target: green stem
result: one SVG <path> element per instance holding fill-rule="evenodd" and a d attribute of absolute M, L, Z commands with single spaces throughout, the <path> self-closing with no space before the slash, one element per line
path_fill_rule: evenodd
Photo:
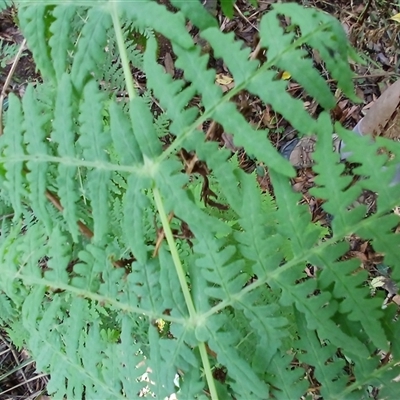
<path fill-rule="evenodd" d="M 190 319 L 194 321 L 197 315 L 186 279 L 185 273 L 179 256 L 178 251 L 172 232 L 164 206 L 160 193 L 156 186 L 153 190 L 154 199 L 158 211 L 165 235 L 175 267 L 176 271 L 189 313 Z M 206 377 L 212 400 L 218 400 L 218 396 L 213 378 L 209 361 L 204 342 L 200 342 L 198 345 Z"/>
<path fill-rule="evenodd" d="M 209 361 L 208 355 L 206 349 L 205 343 L 200 341 L 199 345 L 199 349 L 203 365 L 204 370 L 210 393 L 211 397 L 212 400 L 218 400 L 218 393 L 217 393 L 215 384 L 214 379 L 212 375 L 211 367 Z"/>
<path fill-rule="evenodd" d="M 126 84 L 128 94 L 131 101 L 136 97 L 133 78 L 131 73 L 129 60 L 127 54 L 125 43 L 121 26 L 117 11 L 117 6 L 115 2 L 110 2 L 111 15 L 112 17 L 116 38 L 121 59 L 121 63 L 123 68 Z"/>
<path fill-rule="evenodd" d="M 181 262 L 173 235 L 169 224 L 167 215 L 165 211 L 161 196 L 159 191 L 157 187 L 153 188 L 153 193 L 156 205 L 162 224 L 165 236 L 170 249 L 171 255 L 173 260 L 180 284 L 191 319 L 195 318 L 196 312 L 190 292 L 186 280 L 185 273 Z"/>

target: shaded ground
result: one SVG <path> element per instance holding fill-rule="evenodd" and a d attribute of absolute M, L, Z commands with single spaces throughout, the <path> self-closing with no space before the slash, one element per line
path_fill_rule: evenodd
<path fill-rule="evenodd" d="M 390 2 L 382 0 L 352 1 L 298 0 L 297 3 L 310 7 L 317 7 L 337 17 L 342 23 L 353 45 L 366 61 L 365 65 L 353 65 L 357 94 L 364 101 L 360 104 L 353 104 L 338 92 L 336 109 L 332 112 L 332 119 L 340 122 L 351 130 L 367 111 L 370 106 L 380 95 L 382 91 L 400 76 L 400 23 L 389 19 L 400 10 Z M 32 399 L 39 398 L 41 392 L 45 390 L 46 377 L 36 374 L 33 363 L 29 363 L 29 355 L 24 351 L 16 351 L 4 329 L 0 330 L 0 399 Z M 278 149 L 289 140 L 295 137 L 296 133 L 288 123 L 267 106 L 263 105 L 258 99 L 247 93 L 242 93 L 236 99 L 238 106 L 249 122 L 262 129 L 269 129 L 271 140 Z M 221 28 L 225 32 L 232 31 L 254 51 L 258 42 L 257 26 L 261 17 L 275 0 L 260 0 L 258 7 L 254 8 L 244 0 L 238 0 L 234 18 L 230 20 L 224 17 L 219 10 L 217 15 Z M 351 250 L 346 257 L 356 257 L 360 259 L 361 266 L 369 272 L 371 278 L 388 275 L 387 267 L 382 262 L 382 256 L 374 252 L 369 243 L 355 237 L 350 238 Z M 307 190 L 313 185 L 314 175 L 311 169 L 299 170 L 298 176 L 293 182 L 294 188 L 303 194 L 303 202 L 308 204 L 314 220 L 329 225 L 329 220 L 322 210 L 320 201 L 310 196 Z M 27 82 L 39 79 L 29 50 L 25 50 L 6 92 L 14 91 L 17 95 L 22 95 Z M 222 145 L 236 151 L 243 169 L 250 172 L 257 168 L 260 186 L 266 191 L 270 190 L 268 175 L 260 165 L 241 150 L 234 147 L 229 138 L 215 127 L 214 133 Z M 14 11 L 10 9 L 0 14 L 0 38 L 4 39 L 3 44 L 21 44 L 23 39 L 14 23 Z M 159 38 L 161 44 L 160 61 L 171 75 L 178 77 L 182 73 L 174 68 L 172 50 L 168 43 Z M 317 116 L 320 111 L 313 99 L 308 97 L 297 83 L 291 82 L 288 89 L 293 96 L 304 100 L 311 114 Z M 229 90 L 229 73 L 221 62 L 211 59 L 210 64 L 220 74 L 217 83 L 225 90 Z M 11 66 L 13 59 L 9 59 L 4 69 L 0 71 L 0 91 L 2 90 Z M 329 79 L 318 54 L 312 54 L 315 64 L 320 70 L 322 75 Z M 315 272 L 310 265 L 308 273 L 311 277 Z M 332 86 L 332 92 L 336 90 L 334 81 L 330 81 Z M 210 125 L 205 123 L 204 130 L 210 130 Z M 137 82 L 145 82 L 139 76 Z M 191 32 L 196 35 L 194 28 Z"/>

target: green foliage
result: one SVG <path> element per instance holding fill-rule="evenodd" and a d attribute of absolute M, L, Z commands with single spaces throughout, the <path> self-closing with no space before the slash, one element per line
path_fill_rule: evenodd
<path fill-rule="evenodd" d="M 19 47 L 14 44 L 9 44 L 5 43 L 3 39 L 0 38 L 0 66 L 1 68 L 5 68 L 8 63 L 12 63 L 13 59 L 16 55 L 18 52 L 18 48 Z"/>
<path fill-rule="evenodd" d="M 372 299 L 359 263 L 342 259 L 349 247 L 345 238 L 354 233 L 370 241 L 376 250 L 383 253 L 395 279 L 400 282 L 396 215 L 391 213 L 400 196 L 400 185 L 390 185 L 400 153 L 399 143 L 384 141 L 373 144 L 337 126 L 335 130 L 344 140 L 363 179 L 350 187 L 338 155 L 332 152 L 332 126 L 327 112 L 335 105 L 335 98 L 305 51 L 306 46 L 318 50 L 328 70 L 346 96 L 355 100 L 348 58 L 354 56 L 339 22 L 326 14 L 294 4 L 277 4 L 261 18 L 260 39 L 268 60 L 262 64 L 249 58 L 250 53 L 232 33 L 221 33 L 213 17 L 197 2 L 171 1 L 180 11 L 173 13 L 154 1 L 143 1 L 138 8 L 127 2 L 98 1 L 59 4 L 48 0 L 20 2 L 19 20 L 44 82 L 28 87 L 22 100 L 11 94 L 0 149 L 1 211 L 14 217 L 3 218 L 0 240 L 0 320 L 23 333 L 15 341 L 25 341 L 39 369 L 50 373 L 48 392 L 56 398 L 136 398 L 147 391 L 161 399 L 177 391 L 179 398 L 227 398 L 276 399 L 299 398 L 314 390 L 305 376 L 311 374 L 324 398 L 362 398 L 370 384 L 381 389 L 382 398 L 392 398 L 399 389 L 393 379 L 399 374 L 398 321 L 391 306 L 383 310 L 379 298 Z M 326 200 L 324 207 L 333 218 L 329 234 L 312 222 L 308 207 L 299 204 L 300 196 L 292 190 L 290 180 L 296 172 L 269 141 L 268 132 L 255 129 L 238 111 L 233 98 L 245 89 L 287 119 L 302 134 L 317 134 L 315 197 Z M 267 166 L 275 195 L 262 193 L 256 182 L 256 175 L 243 172 L 227 150 L 207 138 L 198 126 L 209 120 L 219 123 L 246 151 Z M 215 57 L 223 59 L 236 85 L 225 95 L 215 83 L 215 71 L 207 67 L 208 59 L 186 31 L 186 17 L 199 28 L 201 36 L 210 43 Z M 302 101 L 287 93 L 287 81 L 276 79 L 278 71 L 287 70 L 324 110 L 316 121 L 308 113 Z M 159 33 L 169 40 L 184 78 L 174 80 L 157 61 Z M 365 206 L 348 209 L 364 188 L 379 193 L 377 212 L 365 218 Z M 221 207 L 217 209 L 200 200 L 205 176 L 182 160 L 182 151 L 203 165 L 212 197 Z M 146 73 L 147 92 L 142 94 L 132 80 L 131 66 Z M 129 33 L 140 32 L 147 42 L 142 47 Z M 316 278 L 309 278 L 304 271 L 309 263 L 316 268 Z M 113 91 L 127 91 L 130 101 L 122 101 Z M 392 358 L 381 361 L 378 351 L 392 352 Z M 384 146 L 394 157 L 376 154 Z M 292 24 L 285 28 L 280 19 L 283 15 Z M 233 1 L 221 2 L 228 13 Z M 153 100 L 163 112 L 155 116 Z M 178 372 L 179 388 L 173 383 Z M 169 137 L 165 146 L 159 137 Z M 195 97 L 202 109 L 193 106 Z"/>
<path fill-rule="evenodd" d="M 0 11 L 1 11 L 12 5 L 12 0 L 1 0 L 0 3 Z"/>

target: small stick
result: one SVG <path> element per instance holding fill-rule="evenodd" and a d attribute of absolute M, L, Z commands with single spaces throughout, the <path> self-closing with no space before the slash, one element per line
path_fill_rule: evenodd
<path fill-rule="evenodd" d="M 161 227 L 161 231 L 158 235 L 157 240 L 153 253 L 153 258 L 157 257 L 159 249 L 165 237 L 165 234 L 163 229 Z M 168 217 L 169 224 L 174 216 L 174 213 L 172 212 L 171 211 Z"/>
<path fill-rule="evenodd" d="M 57 196 L 48 190 L 46 190 L 46 194 L 45 192 L 46 197 L 53 205 L 58 211 L 63 212 L 64 209 L 60 201 Z M 82 235 L 83 235 L 89 239 L 91 239 L 94 235 L 92 231 L 84 224 L 80 221 L 78 221 L 77 224 Z"/>
<path fill-rule="evenodd" d="M 21 364 L 20 363 L 15 351 L 12 345 L 10 345 L 3 335 L 0 332 L 0 337 L 1 339 L 9 349 L 17 365 Z M 28 381 L 23 369 L 22 367 L 19 371 L 24 379 L 25 382 L 28 389 L 31 394 L 33 393 L 33 389 L 31 387 L 28 383 L 30 381 Z"/>
<path fill-rule="evenodd" d="M 241 17 L 257 31 L 259 32 L 259 29 L 244 15 L 235 3 L 234 6 L 234 7 L 236 11 L 237 11 L 240 16 Z"/>

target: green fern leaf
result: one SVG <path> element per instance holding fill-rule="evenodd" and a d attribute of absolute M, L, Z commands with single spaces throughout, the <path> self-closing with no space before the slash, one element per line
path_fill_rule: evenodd
<path fill-rule="evenodd" d="M 100 248 L 93 245 L 88 245 L 86 250 L 79 251 L 79 263 L 75 264 L 73 269 L 76 276 L 72 277 L 71 284 L 78 288 L 83 289 L 89 292 L 96 292 L 100 286 L 100 274 L 106 262 L 105 252 Z"/>
<path fill-rule="evenodd" d="M 151 260 L 144 265 L 137 263 L 133 263 L 132 267 L 132 271 L 127 277 L 130 288 L 130 292 L 136 294 L 139 300 L 140 305 L 145 309 L 150 311 L 155 315 L 160 314 L 164 311 L 160 288 L 159 284 L 160 280 L 159 267 L 157 260 Z"/>
<path fill-rule="evenodd" d="M 153 117 L 149 109 L 143 99 L 139 97 L 135 97 L 130 103 L 130 115 L 134 134 L 144 157 L 153 159 L 160 155 L 162 148 L 161 144 L 158 140 L 157 134 L 154 128 L 153 121 Z"/>
<path fill-rule="evenodd" d="M 28 287 L 26 287 L 16 279 L 19 275 L 20 269 L 18 253 L 16 251 L 16 247 L 19 246 L 22 240 L 20 234 L 22 226 L 22 222 L 19 222 L 10 228 L 5 239 L 3 237 L 0 248 L 0 256 L 2 261 L 7 267 L 0 276 L 1 288 L 5 293 L 14 303 L 18 307 L 22 304 L 28 292 Z"/>
<path fill-rule="evenodd" d="M 325 108 L 334 108 L 335 100 L 325 80 L 313 66 L 313 60 L 307 57 L 307 53 L 305 49 L 293 48 L 291 46 L 295 38 L 295 33 L 285 33 L 275 12 L 270 12 L 263 17 L 260 24 L 261 38 L 261 44 L 268 49 L 267 54 L 268 59 L 272 59 L 276 58 L 276 65 L 280 70 L 289 72 L 301 85 L 309 90 L 311 95 Z M 296 12 L 305 13 L 307 9 L 299 8 Z M 294 10 L 288 15 L 295 15 Z M 311 26 L 316 26 L 316 20 Z M 311 32 L 316 36 L 317 32 Z M 315 13 L 316 18 L 319 15 Z M 304 38 L 305 42 L 308 39 Z"/>
<path fill-rule="evenodd" d="M 282 174 L 291 177 L 294 175 L 293 167 L 279 154 L 267 137 L 267 132 L 260 130 L 255 130 L 248 124 L 243 116 L 237 111 L 236 106 L 232 103 L 225 103 L 218 107 L 214 115 L 215 120 L 222 124 L 227 132 L 232 133 L 237 146 L 243 146 L 247 151 L 273 170 L 278 171 Z M 226 115 L 230 115 L 230 119 L 226 119 Z"/>
<path fill-rule="evenodd" d="M 57 152 L 59 156 L 65 159 L 71 159 L 75 158 L 75 132 L 74 119 L 75 111 L 73 105 L 73 92 L 71 80 L 69 75 L 65 74 L 60 79 L 55 106 L 53 124 L 52 139 L 57 145 Z M 74 166 L 61 163 L 58 166 L 58 172 L 57 181 L 59 198 L 64 209 L 63 212 L 64 217 L 67 222 L 69 230 L 75 242 L 78 242 L 77 211 L 77 203 L 79 198 L 76 180 L 77 168 Z"/>
<path fill-rule="evenodd" d="M 207 337 L 211 349 L 216 352 L 218 361 L 228 369 L 231 380 L 230 384 L 235 392 L 236 397 L 243 398 L 248 398 L 263 399 L 268 397 L 269 390 L 268 386 L 258 377 L 247 362 L 240 357 L 234 347 L 237 338 L 234 331 L 224 332 L 218 332 L 225 323 L 225 319 L 223 315 L 215 315 L 207 320 L 207 325 L 201 327 L 201 334 L 199 330 L 196 336 L 200 335 L 199 340 L 203 340 Z"/>
<path fill-rule="evenodd" d="M 212 46 L 216 57 L 223 58 L 234 78 L 235 86 L 245 85 L 255 74 L 259 65 L 257 61 L 253 60 L 249 60 L 250 50 L 249 48 L 242 49 L 244 43 L 236 39 L 234 33 L 224 34 L 216 27 L 212 27 L 202 32 L 201 36 L 209 42 Z"/>
<path fill-rule="evenodd" d="M 117 352 L 120 356 L 119 358 L 120 362 L 116 365 L 120 373 L 120 377 L 122 377 L 122 385 L 127 398 L 135 398 L 142 389 L 144 385 L 138 380 L 131 379 L 134 377 L 141 377 L 146 371 L 146 364 L 140 355 L 140 346 L 132 340 L 135 330 L 134 322 L 130 316 L 125 315 L 122 319 L 121 324 L 121 343 L 118 345 Z"/>
<path fill-rule="evenodd" d="M 283 256 L 280 250 L 284 244 L 284 240 L 282 236 L 277 234 L 275 215 L 276 215 L 276 205 L 271 202 L 266 209 L 263 209 L 260 194 L 260 189 L 256 187 L 256 183 L 254 178 L 241 173 L 243 179 L 240 179 L 242 190 L 239 198 L 243 199 L 240 210 L 238 210 L 239 215 L 245 215 L 239 221 L 242 228 L 239 232 L 236 232 L 235 237 L 240 244 L 240 253 L 247 259 L 252 261 L 252 272 L 260 278 L 267 275 L 269 271 L 273 271 L 278 267 L 282 260 Z M 247 208 L 252 212 L 246 213 Z"/>
<path fill-rule="evenodd" d="M 49 41 L 49 44 L 51 48 L 51 55 L 56 76 L 58 81 L 60 81 L 63 74 L 68 71 L 69 63 L 69 52 L 71 52 L 73 48 L 73 43 L 71 35 L 73 26 L 72 21 L 77 11 L 76 7 L 69 5 L 57 5 L 53 11 L 53 16 L 55 19 L 50 28 L 52 35 Z"/>
<path fill-rule="evenodd" d="M 15 314 L 15 310 L 13 308 L 10 303 L 10 299 L 3 293 L 0 292 L 0 321 L 1 325 L 9 323 L 13 318 Z"/>
<path fill-rule="evenodd" d="M 100 92 L 95 82 L 91 81 L 85 86 L 84 93 L 84 100 L 80 108 L 80 112 L 81 134 L 78 142 L 82 147 L 85 160 L 97 162 L 100 165 L 108 161 L 106 150 L 110 142 L 110 137 L 105 131 L 102 119 L 103 105 L 105 98 L 104 94 Z M 98 241 L 104 240 L 105 236 L 109 229 L 108 222 L 108 191 L 110 175 L 110 171 L 106 169 L 98 169 L 88 170 L 87 182 L 91 203 L 94 222 L 94 238 Z"/>
<path fill-rule="evenodd" d="M 274 357 L 270 364 L 271 371 L 273 376 L 267 380 L 271 385 L 271 392 L 275 398 L 281 400 L 302 398 L 307 388 L 307 382 L 303 380 L 304 372 L 301 368 L 291 369 L 292 356 L 286 354 L 278 353 Z"/>
<path fill-rule="evenodd" d="M 304 8 L 297 4 L 293 3 L 287 4 L 274 4 L 272 12 L 267 14 L 265 21 L 268 21 L 270 17 L 276 17 L 281 14 L 290 16 L 293 25 L 299 25 L 303 37 L 307 37 L 307 42 L 320 53 L 334 79 L 338 81 L 338 85 L 351 100 L 357 102 L 359 101 L 354 92 L 354 87 L 352 81 L 353 73 L 348 62 L 348 58 L 354 55 L 348 42 L 346 34 L 340 22 L 328 13 L 318 12 L 312 8 Z M 296 80 L 307 79 L 304 73 L 303 78 L 300 75 L 296 76 Z M 271 31 L 271 42 L 278 31 Z M 316 33 L 318 27 L 323 27 L 322 32 Z M 309 90 L 313 90 L 313 85 L 308 85 Z M 291 67 L 297 68 L 296 62 Z M 326 92 L 321 89 L 321 94 Z M 319 94 L 313 93 L 318 98 Z M 358 57 L 356 61 L 360 61 Z M 321 102 L 322 106 L 325 103 Z"/>
<path fill-rule="evenodd" d="M 109 110 L 110 116 L 110 128 L 114 146 L 119 156 L 120 160 L 123 165 L 135 165 L 143 163 L 142 155 L 139 149 L 137 141 L 132 131 L 131 123 L 126 115 L 118 104 L 111 101 Z"/>
<path fill-rule="evenodd" d="M 358 187 L 379 193 L 377 201 L 377 213 L 366 220 L 355 230 L 357 234 L 366 239 L 372 239 L 372 243 L 376 251 L 380 251 L 386 255 L 385 261 L 389 264 L 395 266 L 399 265 L 398 257 L 394 256 L 398 252 L 399 246 L 398 241 L 390 239 L 392 230 L 398 223 L 398 217 L 395 215 L 387 215 L 388 211 L 397 205 L 397 200 L 400 195 L 400 185 L 391 183 L 397 171 L 395 162 L 387 162 L 388 158 L 386 154 L 376 155 L 380 148 L 378 144 L 382 143 L 395 153 L 399 151 L 399 147 L 398 143 L 389 143 L 384 140 L 380 140 L 376 143 L 371 143 L 370 137 L 359 137 L 345 130 L 339 126 L 337 127 L 339 134 L 344 139 L 346 146 L 352 153 L 350 160 L 362 164 L 353 171 L 366 177 L 358 182 Z M 400 275 L 396 267 L 393 272 L 397 280 Z M 347 230 L 350 231 L 350 225 Z"/>
<path fill-rule="evenodd" d="M 45 225 L 49 233 L 51 231 L 52 223 L 46 208 L 47 203 L 44 196 L 46 191 L 48 170 L 48 164 L 45 162 L 40 162 L 40 158 L 45 158 L 48 152 L 46 144 L 47 137 L 45 127 L 49 121 L 50 117 L 39 108 L 37 100 L 34 95 L 34 90 L 32 86 L 28 85 L 27 89 L 22 101 L 24 116 L 25 140 L 27 144 L 26 148 L 27 152 L 38 158 L 35 161 L 26 163 L 28 168 L 27 179 L 29 183 L 29 200 L 32 208 L 35 214 Z"/>
<path fill-rule="evenodd" d="M 278 207 L 277 216 L 279 221 L 278 228 L 278 232 L 290 240 L 293 252 L 296 258 L 300 258 L 304 256 L 308 250 L 314 246 L 319 239 L 319 231 L 316 226 L 311 224 L 311 217 L 307 206 L 297 204 L 301 196 L 292 190 L 290 182 L 284 177 L 274 171 L 270 171 L 270 176 L 274 186 L 274 191 Z"/>
<path fill-rule="evenodd" d="M 279 307 L 275 304 L 259 304 L 265 290 L 265 288 L 259 288 L 249 294 L 241 299 L 240 304 L 238 304 L 238 308 L 243 310 L 249 324 L 252 328 L 257 337 L 255 354 L 253 360 L 253 367 L 257 372 L 261 373 L 265 371 L 265 366 L 268 365 L 282 344 L 282 339 L 289 334 L 285 328 L 287 327 L 287 319 L 279 315 Z"/>
<path fill-rule="evenodd" d="M 159 398 L 164 398 L 171 395 L 174 391 L 174 387 L 173 383 L 176 372 L 175 365 L 176 360 L 169 360 L 164 358 L 162 354 L 161 343 L 158 332 L 155 327 L 151 326 L 150 325 L 148 335 L 149 335 L 150 351 L 150 367 L 152 371 L 150 375 L 151 378 L 156 384 L 152 391 L 154 391 Z M 181 345 L 186 345 L 181 342 L 178 344 L 168 341 L 170 346 L 172 346 L 171 353 L 173 353 L 176 348 Z"/>
<path fill-rule="evenodd" d="M 158 169 L 155 178 L 155 183 L 162 193 L 164 197 L 165 205 L 167 212 L 173 210 L 175 214 L 184 221 L 189 221 L 190 228 L 197 239 L 201 242 L 203 237 L 211 241 L 213 240 L 213 233 L 224 235 L 228 234 L 231 229 L 223 222 L 215 218 L 208 215 L 197 207 L 193 208 L 193 203 L 189 198 L 187 192 L 181 189 L 187 182 L 187 178 L 180 173 L 181 165 L 173 160 L 167 160 L 162 162 Z"/>
<path fill-rule="evenodd" d="M 55 73 L 50 54 L 50 49 L 48 45 L 48 41 L 50 22 L 49 9 L 47 6 L 39 4 L 32 5 L 27 5 L 18 8 L 18 16 L 21 28 L 35 59 L 36 66 L 41 72 L 42 78 L 52 81 L 55 79 Z"/>
<path fill-rule="evenodd" d="M 352 154 L 348 159 L 350 162 L 361 163 L 353 172 L 359 175 L 367 177 L 358 184 L 364 188 L 375 192 L 379 192 L 379 196 L 377 202 L 377 213 L 385 212 L 396 204 L 396 199 L 400 194 L 400 185 L 391 183 L 396 172 L 396 162 L 388 163 L 388 154 L 379 154 L 380 147 L 378 143 L 371 143 L 371 138 L 367 136 L 360 137 L 352 132 L 345 130 L 338 123 L 335 127 L 339 135 L 345 142 Z M 399 143 L 393 142 L 386 146 L 391 151 L 398 152 L 400 148 Z M 387 145 L 387 141 L 381 141 Z"/>
<path fill-rule="evenodd" d="M 204 387 L 204 383 L 200 375 L 200 371 L 197 371 L 193 369 L 186 373 L 180 383 L 180 387 L 179 394 L 182 399 L 199 399 L 198 394 L 201 393 Z"/>
<path fill-rule="evenodd" d="M 283 290 L 283 294 L 280 300 L 283 305 L 288 305 L 295 303 L 298 310 L 306 316 L 308 329 L 317 330 L 321 340 L 328 340 L 333 344 L 340 348 L 346 348 L 349 353 L 358 355 L 363 354 L 363 356 L 368 357 L 369 351 L 361 341 L 356 337 L 352 337 L 338 327 L 331 319 L 338 309 L 338 304 L 332 298 L 331 294 L 326 291 L 318 295 L 313 294 L 317 289 L 317 285 L 315 281 L 308 280 L 302 283 L 292 286 L 288 283 L 292 281 L 294 273 L 290 270 L 290 274 L 282 274 L 279 280 L 275 280 Z"/>
<path fill-rule="evenodd" d="M 237 250 L 232 246 L 227 246 L 225 240 L 221 239 L 212 243 L 208 243 L 204 241 L 195 245 L 196 252 L 203 253 L 205 257 L 198 259 L 196 265 L 202 269 L 202 273 L 205 279 L 211 284 L 206 290 L 205 294 L 212 298 L 221 300 L 226 299 L 230 300 L 232 296 L 239 292 L 246 282 L 247 276 L 241 273 L 243 269 L 244 265 L 242 260 L 231 261 Z"/>
<path fill-rule="evenodd" d="M 201 3 L 199 4 L 196 2 L 183 2 L 179 0 L 171 0 L 171 3 L 177 8 L 181 9 L 185 16 L 191 16 L 190 18 L 194 25 L 198 27 L 200 30 L 204 30 L 212 26 L 217 26 L 216 20 L 205 8 Z"/>
<path fill-rule="evenodd" d="M 357 222 L 364 216 L 365 210 L 361 208 L 351 211 L 347 209 L 356 199 L 360 193 L 360 189 L 355 186 L 346 190 L 351 182 L 351 176 L 342 175 L 344 169 L 344 165 L 339 163 L 339 155 L 332 151 L 332 131 L 329 114 L 322 114 L 318 121 L 318 139 L 314 159 L 316 164 L 313 168 L 318 174 L 314 182 L 319 186 L 311 189 L 311 193 L 319 198 L 328 199 L 324 204 L 325 210 L 334 216 L 332 223 L 332 229 L 340 235 L 348 231 Z"/>
<path fill-rule="evenodd" d="M 379 322 L 382 317 L 382 311 L 380 310 L 381 302 L 379 299 L 371 299 L 368 288 L 361 288 L 360 286 L 367 278 L 367 274 L 359 272 L 354 274 L 360 264 L 355 260 L 350 260 L 342 262 L 334 262 L 348 246 L 339 244 L 331 247 L 329 254 L 325 252 L 325 257 L 321 260 L 324 264 L 319 281 L 321 288 L 326 288 L 334 282 L 333 296 L 339 300 L 343 299 L 339 306 L 339 312 L 348 314 L 348 319 L 353 320 L 360 321 L 364 330 L 378 348 L 387 350 L 388 346 L 386 336 Z"/>
<path fill-rule="evenodd" d="M 285 93 L 284 89 L 287 84 L 283 81 L 276 80 L 276 72 L 266 70 L 279 62 L 286 55 L 284 46 L 271 57 L 269 61 L 256 72 L 257 63 L 248 61 L 249 51 L 240 51 L 240 42 L 234 41 L 233 35 L 225 35 L 215 28 L 211 28 L 202 33 L 202 36 L 210 42 L 213 47 L 216 56 L 222 57 L 228 66 L 235 80 L 235 84 L 237 88 L 244 87 L 261 97 L 265 103 L 271 104 L 275 110 L 285 116 L 291 123 L 296 128 L 301 132 L 312 131 L 313 122 L 311 118 L 304 109 L 302 102 L 294 99 L 289 95 Z M 268 44 L 269 33 L 261 31 L 262 36 Z M 326 84 L 324 83 L 323 88 L 330 93 Z M 273 94 L 278 92 L 282 94 L 279 96 L 274 96 Z M 274 16 L 273 23 L 278 22 Z M 264 23 L 267 28 L 269 23 Z M 317 78 L 321 79 L 319 73 Z"/>
<path fill-rule="evenodd" d="M 187 317 L 188 313 L 184 298 L 182 293 L 177 287 L 178 277 L 174 268 L 170 268 L 173 263 L 171 255 L 164 246 L 161 246 L 159 253 L 160 267 L 160 278 L 161 294 L 163 301 L 163 309 L 171 309 L 171 315 L 180 317 L 185 316 Z M 196 274 L 191 274 L 191 277 L 196 276 Z M 192 290 L 192 296 L 193 294 L 193 288 Z"/>
<path fill-rule="evenodd" d="M 71 76 L 75 86 L 79 91 L 83 88 L 85 81 L 89 79 L 90 75 L 93 71 L 98 71 L 104 63 L 105 59 L 105 54 L 104 47 L 106 46 L 107 36 L 107 30 L 111 27 L 112 23 L 111 16 L 99 7 L 93 7 L 89 9 L 86 19 L 87 20 L 81 32 L 73 62 L 71 72 Z"/>
<path fill-rule="evenodd" d="M 335 358 L 336 347 L 328 343 L 322 344 L 319 339 L 317 332 L 308 329 L 306 323 L 304 316 L 295 309 L 295 314 L 298 331 L 300 338 L 296 343 L 296 347 L 300 350 L 296 355 L 300 362 L 315 368 L 314 373 L 315 377 L 321 385 L 321 394 L 326 398 L 333 398 L 345 388 L 347 383 L 342 373 L 345 364 L 343 360 Z"/>
<path fill-rule="evenodd" d="M 70 255 L 71 251 L 67 243 L 67 237 L 63 235 L 58 227 L 55 227 L 49 239 L 49 244 L 48 242 L 49 249 L 47 265 L 49 270 L 45 272 L 45 278 L 54 283 L 56 288 L 62 283 L 69 283 L 69 276 L 67 270 L 68 265 L 70 261 Z"/>
<path fill-rule="evenodd" d="M 144 67 L 147 72 L 147 85 L 159 99 L 161 106 L 165 108 L 168 116 L 172 122 L 170 127 L 170 131 L 177 136 L 181 135 L 191 127 L 199 111 L 192 107 L 185 110 L 184 109 L 195 94 L 195 89 L 190 86 L 182 91 L 185 82 L 181 80 L 172 80 L 172 78 L 156 61 L 157 43 L 155 39 L 150 37 L 147 42 L 144 58 Z"/>
<path fill-rule="evenodd" d="M 142 192 L 146 189 L 148 189 L 151 183 L 149 179 L 147 179 L 140 175 L 132 174 L 128 179 L 128 188 L 124 197 L 124 213 L 125 217 L 123 223 L 123 230 L 125 242 L 129 247 L 137 260 L 141 263 L 145 264 L 148 258 L 148 250 L 146 242 L 146 237 L 145 220 L 146 210 L 150 205 L 149 198 Z"/>
<path fill-rule="evenodd" d="M 18 218 L 22 212 L 22 198 L 26 197 L 26 193 L 23 172 L 23 160 L 25 153 L 22 145 L 23 141 L 23 129 L 22 125 L 23 117 L 20 101 L 15 95 L 11 94 L 8 96 L 9 102 L 9 111 L 7 112 L 8 122 L 4 130 L 1 142 L 3 150 L 3 155 L 5 158 L 4 163 L 6 181 L 2 182 L 9 194 L 9 198 L 14 210 L 15 218 Z"/>
<path fill-rule="evenodd" d="M 117 7 L 121 13 L 123 18 L 127 18 L 131 20 L 135 20 L 137 26 L 142 29 L 152 28 L 170 40 L 178 45 L 183 49 L 189 49 L 194 45 L 191 37 L 185 28 L 183 13 L 172 13 L 168 11 L 164 5 L 161 5 L 150 0 L 146 0 L 142 2 L 140 7 L 133 7 L 128 3 L 119 3 Z M 157 15 L 157 19 L 153 17 Z"/>

